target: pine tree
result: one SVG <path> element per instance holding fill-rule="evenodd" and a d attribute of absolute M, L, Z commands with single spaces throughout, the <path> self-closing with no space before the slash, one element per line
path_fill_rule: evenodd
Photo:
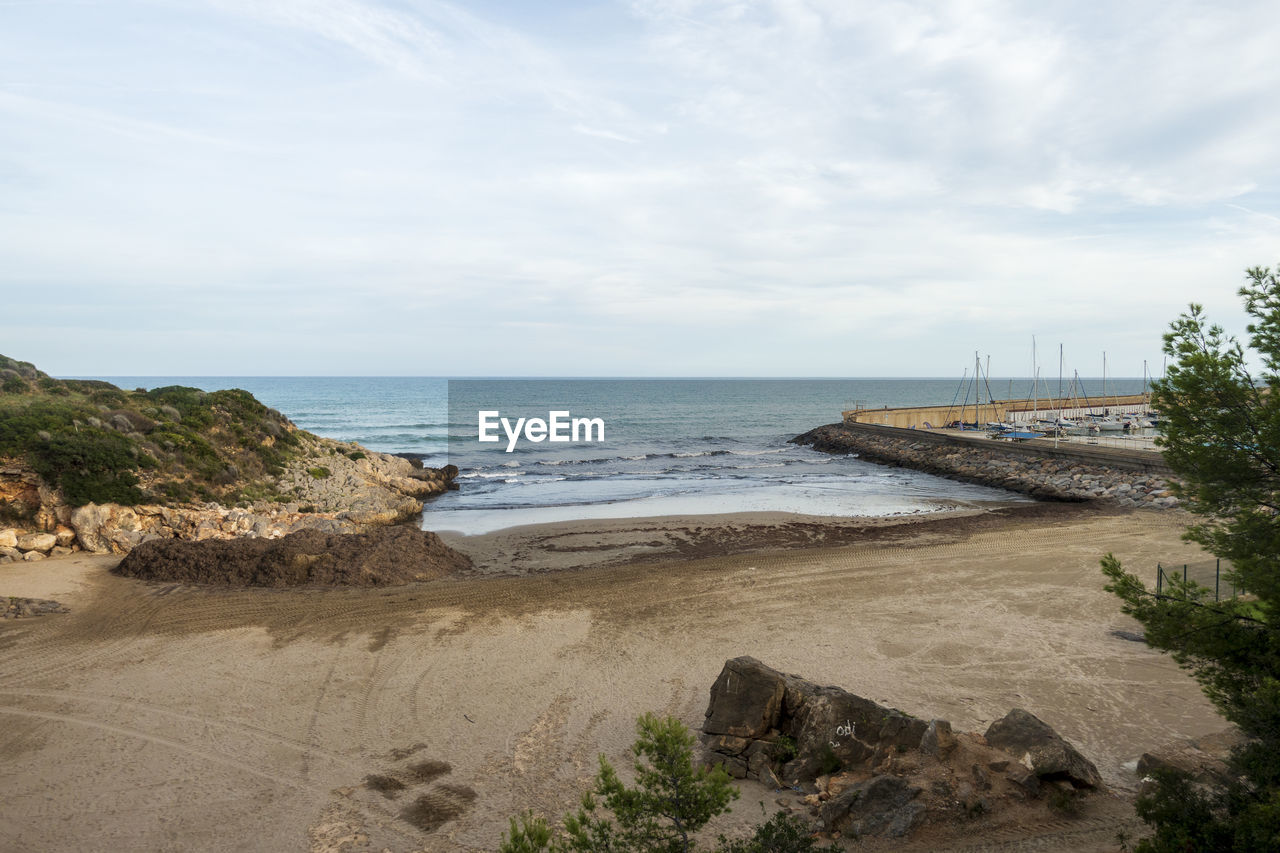
<path fill-rule="evenodd" d="M 1167 652 L 1199 681 L 1207 697 L 1248 739 L 1230 760 L 1236 779 L 1221 789 L 1205 791 L 1180 774 L 1160 773 L 1154 793 L 1139 799 L 1138 812 L 1156 831 L 1136 848 L 1144 853 L 1193 850 L 1280 851 L 1280 271 L 1254 267 L 1240 293 L 1249 316 L 1249 350 L 1205 318 L 1202 307 L 1193 303 L 1164 336 L 1164 350 L 1171 359 L 1166 378 L 1156 383 L 1153 401 L 1162 414 L 1164 459 L 1182 481 L 1172 486 L 1187 508 L 1201 517 L 1184 535 L 1233 565 L 1226 577 L 1243 595 L 1217 602 L 1213 590 L 1175 579 L 1157 595 L 1110 554 L 1101 561 L 1108 589 L 1124 601 L 1123 609 L 1144 624 L 1147 644 Z M 1248 366 L 1255 358 L 1262 371 L 1255 377 Z"/>
<path fill-rule="evenodd" d="M 544 819 L 527 814 L 511 821 L 510 834 L 504 834 L 500 853 L 535 853 L 541 851 L 592 853 L 690 853 L 696 849 L 694 834 L 716 816 L 729 810 L 729 803 L 739 795 L 722 768 L 695 767 L 693 760 L 694 736 L 677 719 L 645 713 L 637 722 L 637 739 L 633 746 L 635 786 L 626 786 L 608 760 L 601 754 L 595 791 L 585 795 L 577 812 L 564 818 L 562 834 L 554 834 Z"/>

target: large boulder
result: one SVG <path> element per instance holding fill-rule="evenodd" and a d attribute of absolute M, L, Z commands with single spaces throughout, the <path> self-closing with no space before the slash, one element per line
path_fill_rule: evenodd
<path fill-rule="evenodd" d="M 1004 717 L 992 723 L 985 734 L 988 744 L 1011 753 L 1042 780 L 1065 779 L 1076 788 L 1096 788 L 1102 786 L 1102 781 L 1095 765 L 1083 756 L 1051 727 L 1032 714 L 1022 709 L 1014 708 Z"/>
<path fill-rule="evenodd" d="M 727 661 L 711 689 L 711 697 L 702 731 L 711 735 L 726 735 L 741 738 L 762 738 L 776 726 L 781 710 L 786 684 L 783 675 L 753 658 L 744 656 Z"/>
<path fill-rule="evenodd" d="M 878 775 L 848 787 L 822 805 L 819 814 L 825 829 L 855 837 L 874 836 L 895 838 L 905 836 L 925 818 L 926 805 L 914 801 L 922 789 L 897 776 Z"/>
<path fill-rule="evenodd" d="M 97 505 L 90 503 L 72 510 L 70 525 L 75 532 L 77 540 L 85 550 L 97 553 L 126 553 L 143 539 L 142 525 L 138 514 L 134 509 L 114 504 Z"/>
<path fill-rule="evenodd" d="M 976 816 L 1012 808 L 1022 810 L 1014 820 L 1035 819 L 1036 809 L 1049 821 L 1052 805 L 1040 795 L 1042 788 L 1101 788 L 1098 770 L 1046 724 L 1018 708 L 990 727 L 986 735 L 954 731 L 946 720 L 925 721 L 836 688 L 824 686 L 773 669 L 750 657 L 727 660 L 712 689 L 701 736 L 705 762 L 723 767 L 731 776 L 758 780 L 770 789 L 794 789 L 825 830 L 851 837 L 900 838 L 921 826 L 973 821 Z"/>
<path fill-rule="evenodd" d="M 783 780 L 793 781 L 812 777 L 836 767 L 848 767 L 875 763 L 875 759 L 887 751 L 917 749 L 928 725 L 924 721 L 835 687 L 823 686 L 792 676 L 788 678 L 784 704 L 785 725 L 781 729 L 795 740 L 798 757 L 783 768 Z"/>
<path fill-rule="evenodd" d="M 712 763 L 721 764 L 731 775 L 769 781 L 765 769 L 772 773 L 774 760 L 781 764 L 781 780 L 789 784 L 811 779 L 840 767 L 868 765 L 892 750 L 917 749 L 926 730 L 926 722 L 835 687 L 821 686 L 794 675 L 781 673 L 748 656 L 727 661 L 712 688 L 701 737 Z"/>

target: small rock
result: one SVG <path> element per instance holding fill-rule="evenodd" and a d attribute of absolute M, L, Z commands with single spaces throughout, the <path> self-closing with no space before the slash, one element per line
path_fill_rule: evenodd
<path fill-rule="evenodd" d="M 971 768 L 971 774 L 974 780 L 974 784 L 977 790 L 986 791 L 991 789 L 992 785 L 989 774 L 985 768 L 978 764 L 974 764 Z"/>
<path fill-rule="evenodd" d="M 4 529 L 0 531 L 0 547 L 17 548 L 17 532 L 13 529 Z"/>
<path fill-rule="evenodd" d="M 955 749 L 957 742 L 952 732 L 949 721 L 934 719 L 929 723 L 921 740 L 919 748 L 921 752 L 941 758 L 946 757 Z"/>
<path fill-rule="evenodd" d="M 1039 793 L 1040 783 L 1039 778 L 1030 770 L 1018 763 L 1008 764 L 1007 769 L 1003 771 L 1005 777 L 1027 796 L 1035 796 Z"/>
<path fill-rule="evenodd" d="M 37 561 L 46 559 L 46 555 L 38 551 L 29 551 L 23 554 L 23 561 Z"/>
<path fill-rule="evenodd" d="M 53 534 L 40 532 L 23 534 L 17 538 L 17 546 L 20 550 L 28 552 L 47 552 L 57 544 L 57 537 Z"/>

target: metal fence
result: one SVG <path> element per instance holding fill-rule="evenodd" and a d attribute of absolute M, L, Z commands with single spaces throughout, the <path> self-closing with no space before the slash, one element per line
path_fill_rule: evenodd
<path fill-rule="evenodd" d="M 1157 566 L 1157 575 L 1156 594 L 1161 595 L 1168 581 L 1175 578 L 1185 581 L 1191 580 L 1203 587 L 1213 590 L 1215 601 L 1236 597 L 1243 592 L 1226 576 L 1231 570 L 1230 562 L 1225 564 L 1220 558 L 1210 561 L 1165 565 L 1159 562 Z"/>

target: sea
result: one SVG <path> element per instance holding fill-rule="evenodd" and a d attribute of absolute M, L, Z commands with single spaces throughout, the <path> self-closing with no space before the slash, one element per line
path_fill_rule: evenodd
<path fill-rule="evenodd" d="M 127 389 L 185 385 L 210 390 L 240 387 L 311 432 L 386 452 L 414 454 L 428 466 L 457 465 L 459 489 L 429 499 L 422 516 L 424 528 L 478 534 L 519 525 L 585 519 L 770 511 L 841 517 L 912 515 L 1026 499 L 1004 490 L 960 483 L 905 469 L 875 465 L 851 456 L 831 455 L 789 443 L 790 438 L 817 426 L 837 422 L 845 409 L 950 404 L 972 399 L 973 390 L 957 379 L 669 379 L 449 379 L 438 377 L 95 376 Z M 555 411 L 566 441 L 533 440 L 541 431 L 520 430 L 514 443 L 500 423 L 505 417 L 513 433 L 520 418 L 551 421 Z M 1031 397 L 1030 379 L 988 379 L 982 398 Z M 1110 379 L 1105 382 L 1105 394 L 1141 393 L 1142 379 Z M 1080 392 L 1094 397 L 1104 394 L 1102 379 L 1082 380 Z M 480 412 L 486 413 L 494 441 L 480 442 Z M 575 419 L 583 421 L 576 442 L 568 425 Z"/>

